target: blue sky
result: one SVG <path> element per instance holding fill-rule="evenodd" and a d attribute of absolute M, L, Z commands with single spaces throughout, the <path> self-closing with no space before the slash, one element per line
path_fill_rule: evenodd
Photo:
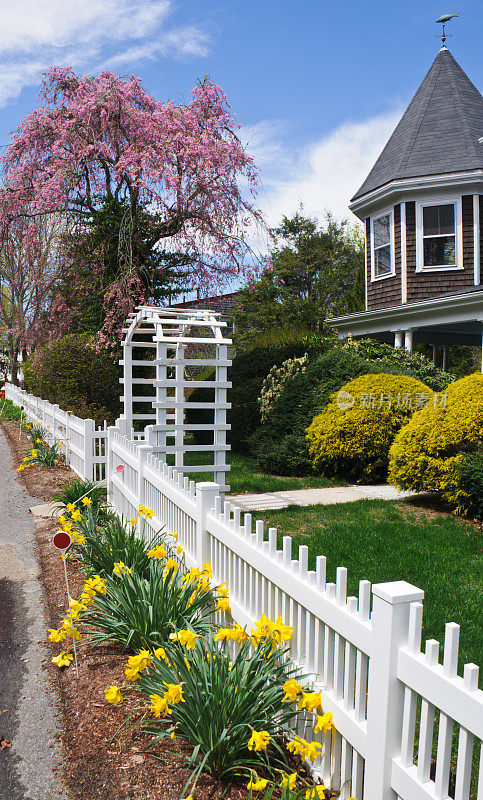
<path fill-rule="evenodd" d="M 40 70 L 54 64 L 67 64 L 82 72 L 94 73 L 105 67 L 122 74 L 134 73 L 142 79 L 147 90 L 160 99 L 187 98 L 198 77 L 208 76 L 223 87 L 243 126 L 243 135 L 260 168 L 263 186 L 259 202 L 272 225 L 303 202 L 308 213 L 322 216 L 325 208 L 333 210 L 338 217 L 350 216 L 346 209 L 350 196 L 359 186 L 438 51 L 436 16 L 457 9 L 461 16 L 448 27 L 455 37 L 446 41 L 458 61 L 480 90 L 483 84 L 483 64 L 480 56 L 483 4 L 474 0 L 460 1 L 454 9 L 438 1 L 374 2 L 330 2 L 310 0 L 83 0 L 2 0 L 2 24 L 0 28 L 0 53 L 2 61 L 0 145 L 5 146 L 19 120 L 36 105 Z"/>

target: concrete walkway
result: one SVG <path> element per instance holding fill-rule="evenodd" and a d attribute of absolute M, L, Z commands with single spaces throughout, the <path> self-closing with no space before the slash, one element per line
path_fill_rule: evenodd
<path fill-rule="evenodd" d="M 66 800 L 68 794 L 59 786 L 59 778 L 54 775 L 53 768 L 60 765 L 60 752 L 55 736 L 58 729 L 50 684 L 42 665 L 44 652 L 41 646 L 46 640 L 47 625 L 42 613 L 41 592 L 33 546 L 36 525 L 28 507 L 38 504 L 38 500 L 29 497 L 18 482 L 9 447 L 0 427 L 0 735 L 11 741 L 12 747 L 0 750 L 0 800 Z"/>
<path fill-rule="evenodd" d="M 388 500 L 401 499 L 415 495 L 411 492 L 400 492 L 390 485 L 384 484 L 382 485 L 334 487 L 306 489 L 257 494 L 243 494 L 227 496 L 231 503 L 245 511 L 253 511 L 273 510 L 285 508 L 291 505 L 307 506 L 319 504 L 329 505 L 330 504 L 352 502 L 364 499 L 379 499 Z"/>

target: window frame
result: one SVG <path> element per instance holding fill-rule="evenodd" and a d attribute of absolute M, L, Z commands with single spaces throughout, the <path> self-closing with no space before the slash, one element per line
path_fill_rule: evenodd
<path fill-rule="evenodd" d="M 371 282 L 375 282 L 393 277 L 396 275 L 395 261 L 395 246 L 394 223 L 394 208 L 391 207 L 370 216 L 370 223 L 371 251 Z M 383 275 L 377 276 L 375 272 L 375 257 L 374 234 L 374 222 L 383 217 L 388 216 L 390 217 L 389 227 L 390 239 L 389 243 L 390 247 L 390 255 L 391 271 Z"/>
<path fill-rule="evenodd" d="M 464 269 L 463 256 L 462 215 L 462 200 L 461 196 L 444 197 L 440 196 L 420 200 L 416 202 L 416 273 L 436 273 L 460 271 Z M 424 240 L 423 215 L 423 209 L 427 207 L 434 207 L 444 205 L 454 205 L 455 234 L 455 257 L 456 263 L 452 265 L 428 266 L 424 266 Z"/>

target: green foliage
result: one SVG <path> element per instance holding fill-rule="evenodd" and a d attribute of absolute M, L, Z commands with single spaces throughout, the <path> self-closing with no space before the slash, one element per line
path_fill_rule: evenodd
<path fill-rule="evenodd" d="M 237 452 L 248 452 L 248 440 L 251 434 L 260 424 L 260 408 L 258 402 L 264 379 L 274 365 L 280 365 L 289 358 L 301 357 L 306 353 L 311 357 L 324 352 L 331 347 L 334 341 L 332 337 L 318 337 L 317 344 L 307 344 L 306 337 L 289 344 L 275 345 L 254 348 L 237 354 L 233 360 L 231 372 L 232 389 L 229 394 L 229 399 L 232 405 L 230 419 L 232 427 L 231 434 L 231 441 L 233 449 Z"/>
<path fill-rule="evenodd" d="M 468 496 L 467 503 L 468 512 L 474 515 L 480 519 L 483 519 L 483 452 L 479 451 L 465 455 L 459 466 L 458 475 L 458 482 L 461 489 Z"/>
<path fill-rule="evenodd" d="M 376 371 L 387 372 L 397 368 L 397 374 L 406 374 L 418 379 L 435 391 L 441 391 L 447 387 L 450 382 L 454 380 L 454 375 L 444 372 L 433 364 L 426 356 L 416 351 L 411 353 L 404 348 L 395 348 L 388 344 L 371 339 L 362 339 L 356 340 L 350 337 L 343 343 L 342 347 L 353 351 L 362 358 L 370 361 L 381 367 Z"/>
<path fill-rule="evenodd" d="M 461 483 L 460 470 L 468 453 L 480 451 L 483 445 L 483 374 L 476 373 L 451 383 L 442 399 L 446 401 L 431 404 L 414 415 L 413 419 L 402 429 L 396 438 L 390 452 L 389 479 L 395 486 L 404 489 L 439 491 L 444 498 L 457 513 L 468 513 L 473 503 L 470 494 Z"/>
<path fill-rule="evenodd" d="M 89 638 L 89 644 L 94 645 L 109 641 L 121 643 L 125 648 L 137 651 L 143 649 L 153 650 L 168 643 L 170 633 L 183 629 L 189 629 L 198 634 L 205 634 L 209 629 L 211 616 L 215 607 L 213 590 L 197 592 L 193 598 L 193 586 L 188 582 L 183 582 L 180 571 L 171 566 L 165 576 L 164 561 L 151 560 L 148 578 L 135 573 L 109 576 L 106 580 L 106 594 L 96 593 L 87 611 L 82 614 L 82 623 L 97 629 Z"/>
<path fill-rule="evenodd" d="M 292 704 L 282 702 L 284 692 L 282 687 L 285 681 L 299 677 L 293 664 L 286 656 L 286 649 L 274 648 L 271 640 L 262 640 L 253 650 L 250 638 L 239 646 L 233 658 L 226 640 L 219 644 L 211 636 L 198 639 L 193 650 L 185 650 L 181 647 L 166 648 L 169 665 L 163 660 L 153 660 L 152 665 L 139 677 L 138 686 L 147 695 L 164 695 L 166 683 L 182 685 L 185 701 L 170 706 L 169 722 L 175 727 L 177 738 L 189 742 L 194 748 L 190 761 L 193 772 L 190 783 L 204 767 L 214 778 L 231 780 L 240 775 L 249 777 L 251 768 L 264 767 L 272 773 L 274 764 L 281 766 L 287 763 L 285 753 L 277 743 L 293 722 L 294 709 Z M 270 751 L 252 752 L 247 746 L 253 731 L 268 731 L 271 737 Z M 146 725 L 147 731 L 159 739 L 169 734 L 165 724 L 166 720 L 161 718 L 158 722 L 152 720 Z"/>
<path fill-rule="evenodd" d="M 15 422 L 20 422 L 21 416 L 21 411 L 20 407 L 15 405 L 11 400 L 1 401 L 0 410 L 0 420 L 7 420 Z M 23 417 L 24 421 L 25 423 L 25 417 Z"/>
<path fill-rule="evenodd" d="M 65 410 L 69 410 L 82 418 L 92 418 L 100 425 L 106 420 L 112 424 L 120 412 L 119 389 L 120 369 L 116 360 L 105 351 L 98 352 L 93 345 L 93 339 L 87 334 L 70 334 L 37 350 L 27 363 L 25 369 L 25 379 L 27 390 L 39 397 L 47 398 L 51 403 L 57 403 Z"/>
<path fill-rule="evenodd" d="M 238 293 L 238 308 L 234 311 L 236 348 L 255 342 L 263 332 L 271 329 L 293 327 L 307 331 L 322 331 L 326 316 L 362 310 L 364 302 L 364 240 L 358 227 L 352 227 L 345 221 L 339 224 L 328 213 L 323 228 L 318 228 L 316 221 L 297 213 L 291 219 L 283 217 L 281 225 L 273 231 L 274 244 L 269 263 L 259 279 L 253 281 Z"/>
<path fill-rule="evenodd" d="M 307 430 L 309 453 L 315 470 L 350 478 L 362 483 L 384 481 L 387 475 L 389 449 L 396 434 L 421 404 L 430 400 L 433 392 L 421 382 L 408 376 L 395 376 L 382 373 L 361 376 L 344 385 L 324 411 L 316 416 Z"/>
<path fill-rule="evenodd" d="M 84 571 L 87 576 L 98 575 L 105 577 L 112 576 L 115 564 L 121 562 L 127 565 L 140 576 L 147 578 L 150 573 L 150 565 L 151 561 L 148 555 L 149 550 L 162 543 L 167 552 L 169 550 L 161 531 L 147 542 L 143 521 L 139 531 L 136 523 L 127 525 L 116 514 L 103 512 L 102 508 L 97 508 L 93 506 L 83 510 L 83 519 L 76 523 L 76 528 L 85 538 L 85 542 L 78 550 L 78 555 Z"/>
<path fill-rule="evenodd" d="M 68 504 L 79 504 L 80 498 L 87 497 L 92 501 L 91 510 L 98 509 L 105 506 L 107 498 L 107 491 L 105 486 L 93 482 L 87 479 L 74 478 L 53 493 L 52 500 L 56 509 L 63 512 Z"/>

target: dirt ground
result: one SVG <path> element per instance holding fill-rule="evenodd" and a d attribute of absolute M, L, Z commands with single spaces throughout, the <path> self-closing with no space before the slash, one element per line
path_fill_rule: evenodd
<path fill-rule="evenodd" d="M 73 800 L 142 800 L 179 800 L 190 772 L 183 764 L 181 759 L 190 754 L 190 748 L 168 738 L 144 753 L 150 739 L 136 730 L 135 723 L 141 717 L 135 692 L 125 694 L 123 703 L 114 707 L 105 701 L 104 690 L 111 685 L 127 686 L 124 672 L 127 656 L 118 646 L 101 646 L 89 651 L 81 647 L 79 654 L 79 676 L 77 680 L 73 664 L 66 670 L 60 670 L 48 660 L 47 669 L 59 700 L 62 723 L 61 743 L 63 760 L 62 777 Z M 41 570 L 45 611 L 50 627 L 57 627 L 66 610 L 66 594 L 61 559 L 50 543 L 57 528 L 54 519 L 42 518 L 37 522 L 36 553 Z M 19 481 L 25 485 L 29 494 L 44 502 L 49 501 L 53 492 L 74 476 L 70 469 L 63 467 L 55 469 L 28 469 L 19 475 Z M 246 800 L 248 793 L 243 785 L 228 787 L 203 774 L 196 787 L 195 800 Z M 15 463 L 19 464 L 28 445 L 27 438 L 18 444 L 18 427 L 8 421 L 3 425 Z M 84 579 L 75 564 L 68 564 L 71 597 L 79 597 Z M 63 648 L 62 644 L 51 644 L 47 641 L 51 655 L 55 655 Z"/>

